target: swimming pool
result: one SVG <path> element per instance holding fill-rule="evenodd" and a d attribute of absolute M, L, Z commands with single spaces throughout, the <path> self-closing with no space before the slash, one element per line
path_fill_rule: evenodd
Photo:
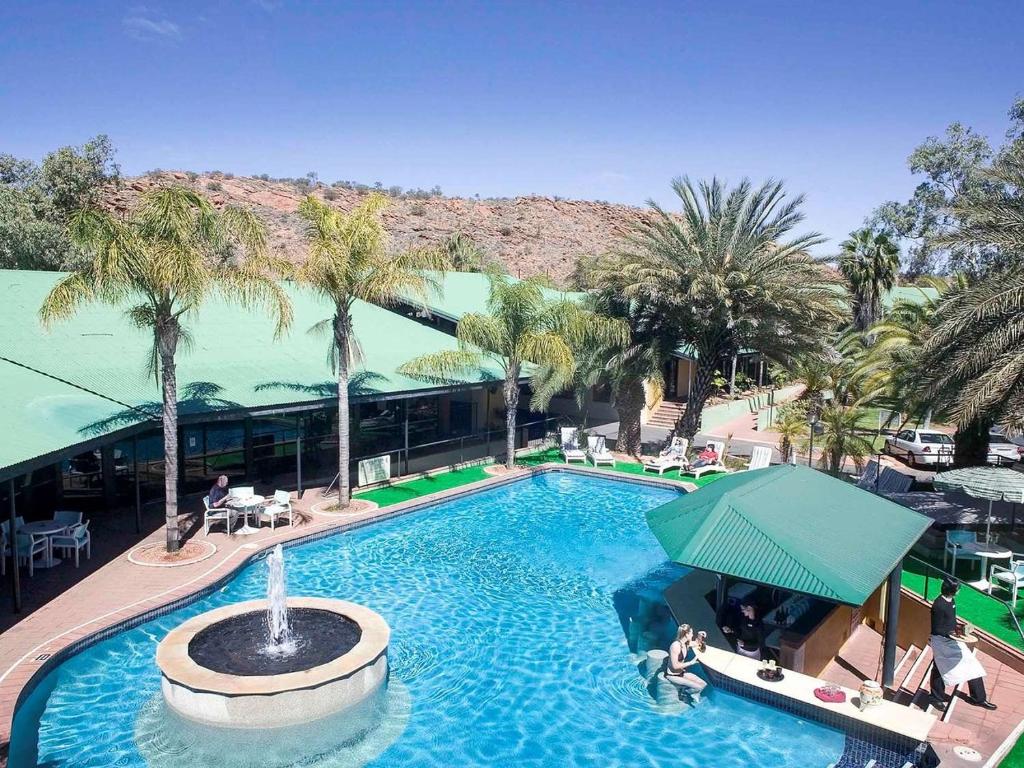
<path fill-rule="evenodd" d="M 617 592 L 655 587 L 667 577 L 664 553 L 647 528 L 643 512 L 676 496 L 674 489 L 553 471 L 444 502 L 414 512 L 285 550 L 290 594 L 350 598 L 382 614 L 392 627 L 390 692 L 379 733 L 360 744 L 326 745 L 317 740 L 329 727 L 310 728 L 299 756 L 245 731 L 221 738 L 174 721 L 163 707 L 154 655 L 157 642 L 183 619 L 221 605 L 263 596 L 266 564 L 254 561 L 221 588 L 190 605 L 100 641 L 57 665 L 28 696 L 15 717 L 11 748 L 11 768 L 26 766 L 309 766 L 339 768 L 364 764 L 410 768 L 472 765 L 765 767 L 829 765 L 843 753 L 842 733 L 717 690 L 696 709 L 669 715 L 655 708 L 633 661 L 615 604 Z"/>

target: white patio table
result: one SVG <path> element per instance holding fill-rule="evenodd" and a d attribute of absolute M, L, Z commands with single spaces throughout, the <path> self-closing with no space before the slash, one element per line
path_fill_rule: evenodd
<path fill-rule="evenodd" d="M 979 589 L 987 590 L 989 586 L 988 575 L 988 559 L 1002 560 L 1012 558 L 1012 552 L 993 543 L 975 542 L 968 542 L 960 545 L 954 555 L 953 572 L 955 574 L 955 559 L 957 555 L 961 556 L 965 554 L 974 555 L 980 558 L 982 579 L 969 583 Z"/>
<path fill-rule="evenodd" d="M 253 495 L 244 497 L 231 497 L 227 503 L 231 508 L 242 510 L 244 515 L 243 526 L 233 532 L 239 535 L 250 535 L 258 532 L 258 528 L 249 526 L 249 514 L 252 509 L 265 503 L 265 497 L 261 495 Z"/>
<path fill-rule="evenodd" d="M 18 532 L 34 535 L 44 535 L 47 539 L 47 551 L 41 560 L 34 563 L 34 568 L 49 569 L 61 564 L 61 559 L 53 557 L 52 537 L 65 531 L 68 525 L 51 519 L 26 523 L 19 528 Z"/>

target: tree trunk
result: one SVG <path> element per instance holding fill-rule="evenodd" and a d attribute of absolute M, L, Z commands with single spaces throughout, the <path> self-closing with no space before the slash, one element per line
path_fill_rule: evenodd
<path fill-rule="evenodd" d="M 519 375 L 519 366 L 511 366 L 503 385 L 503 393 L 506 412 L 506 469 L 514 469 L 515 459 L 515 442 L 516 416 L 520 393 L 518 381 Z"/>
<path fill-rule="evenodd" d="M 178 522 L 178 468 L 177 397 L 175 356 L 180 330 L 176 317 L 158 320 L 156 330 L 162 389 L 163 410 L 162 416 L 165 458 L 165 492 L 166 548 L 168 553 L 178 552 L 180 545 L 180 538 Z"/>
<path fill-rule="evenodd" d="M 339 508 L 348 507 L 350 500 L 350 446 L 349 371 L 350 359 L 349 344 L 351 336 L 351 317 L 346 307 L 338 306 L 334 320 L 334 330 L 338 370 L 337 390 L 338 408 L 338 435 L 339 443 L 338 450 L 339 468 L 338 485 L 339 495 L 338 504 Z"/>
<path fill-rule="evenodd" d="M 642 382 L 634 381 L 625 385 L 616 393 L 615 402 L 616 409 L 619 419 L 618 436 L 616 442 L 616 449 L 632 456 L 639 456 L 642 446 L 641 423 L 641 414 L 645 401 L 645 394 Z"/>
<path fill-rule="evenodd" d="M 701 352 L 697 367 L 694 383 L 687 402 L 687 406 L 676 425 L 673 433 L 684 437 L 692 443 L 695 436 L 699 429 L 704 405 L 710 393 L 715 372 L 715 361 L 718 357 Z"/>
<path fill-rule="evenodd" d="M 988 460 L 988 454 L 989 432 L 991 428 L 991 422 L 976 419 L 958 429 L 954 435 L 955 447 L 955 465 L 960 466 L 976 466 L 985 465 Z"/>
<path fill-rule="evenodd" d="M 731 358 L 731 369 L 729 387 L 729 393 L 731 397 L 735 395 L 735 384 L 737 364 L 737 354 L 733 354 Z"/>

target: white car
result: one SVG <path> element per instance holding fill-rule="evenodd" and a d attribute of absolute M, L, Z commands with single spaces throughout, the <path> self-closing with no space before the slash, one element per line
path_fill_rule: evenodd
<path fill-rule="evenodd" d="M 955 448 L 953 439 L 948 435 L 940 431 L 928 429 L 904 429 L 896 434 L 886 437 L 884 450 L 887 454 L 905 458 L 909 465 L 934 465 L 951 466 L 954 458 Z"/>
<path fill-rule="evenodd" d="M 1018 444 L 1004 435 L 994 432 L 990 432 L 989 436 L 988 455 L 988 463 L 993 464 L 1008 464 L 1020 461 L 1024 458 L 1024 446 Z"/>

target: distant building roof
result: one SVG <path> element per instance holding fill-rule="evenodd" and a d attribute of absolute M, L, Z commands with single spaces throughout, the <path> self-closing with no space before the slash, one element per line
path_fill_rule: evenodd
<path fill-rule="evenodd" d="M 889 291 L 883 299 L 883 304 L 886 309 L 890 309 L 897 301 L 901 301 L 919 305 L 929 301 L 936 301 L 939 297 L 939 292 L 936 288 L 928 286 L 896 286 Z"/>
<path fill-rule="evenodd" d="M 928 518 L 856 486 L 809 468 L 787 464 L 760 470 L 734 473 L 691 493 L 647 512 L 648 524 L 672 560 L 691 567 L 727 575 L 735 578 L 859 607 L 902 561 L 932 521 Z"/>
<path fill-rule="evenodd" d="M 160 414 L 160 391 L 147 369 L 152 338 L 126 320 L 122 309 L 99 304 L 85 306 L 76 316 L 44 332 L 38 318 L 39 306 L 62 273 L 0 270 L 0 447 L 0 471 L 145 421 L 147 413 Z M 307 333 L 311 327 L 333 314 L 329 304 L 306 289 L 289 284 L 285 287 L 293 303 L 294 323 L 286 337 L 274 340 L 272 318 L 257 310 L 251 312 L 213 297 L 196 315 L 183 318 L 192 340 L 179 348 L 177 370 L 181 415 L 203 412 L 258 409 L 319 402 L 335 396 L 335 377 L 328 363 L 328 337 Z M 409 393 L 433 389 L 429 384 L 397 374 L 397 368 L 419 354 L 457 348 L 453 337 L 376 306 L 358 302 L 353 309 L 355 331 L 364 357 L 352 373 L 352 397 Z M 467 385 L 501 377 L 497 367 L 487 366 L 466 380 Z"/>

